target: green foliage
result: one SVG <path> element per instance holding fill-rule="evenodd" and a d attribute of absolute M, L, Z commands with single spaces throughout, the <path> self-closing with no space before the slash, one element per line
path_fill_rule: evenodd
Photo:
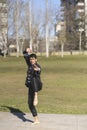
<path fill-rule="evenodd" d="M 38 111 L 38 112 L 45 113 L 59 113 L 78 114 L 87 114 L 87 56 L 66 56 L 63 58 L 57 57 L 59 56 L 55 56 L 48 58 L 42 57 L 38 57 L 39 62 L 42 68 L 41 79 L 42 77 L 43 85 L 43 90 L 38 93 L 39 103 L 37 107 Z M 10 57 L 4 58 L 0 57 L 0 111 L 9 111 L 7 107 L 10 107 L 18 109 L 22 111 L 28 112 L 29 111 L 27 103 L 27 89 L 24 84 L 26 75 L 27 67 L 23 57 L 15 58 L 17 57 Z"/>

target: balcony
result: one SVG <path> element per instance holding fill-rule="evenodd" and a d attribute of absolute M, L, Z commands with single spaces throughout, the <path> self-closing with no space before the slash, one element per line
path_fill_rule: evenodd
<path fill-rule="evenodd" d="M 80 13 L 84 13 L 84 9 L 78 9 L 79 14 Z"/>
<path fill-rule="evenodd" d="M 78 2 L 77 6 L 85 6 L 84 2 Z"/>

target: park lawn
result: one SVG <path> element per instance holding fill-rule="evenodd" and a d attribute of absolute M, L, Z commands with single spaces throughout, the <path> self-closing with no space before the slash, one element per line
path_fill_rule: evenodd
<path fill-rule="evenodd" d="M 58 56 L 52 56 L 49 58 L 42 57 L 38 57 L 39 62 L 42 68 L 41 78 L 43 82 L 43 90 L 38 93 L 39 97 L 39 103 L 37 107 L 39 113 L 58 113 L 67 114 L 65 113 L 72 114 L 87 114 L 87 56 L 81 55 L 77 56 L 66 56 L 62 58 Z M 8 57 L 6 58 L 0 57 L 0 111 L 10 111 L 10 108 L 12 108 L 16 111 L 20 110 L 21 111 L 25 112 L 29 112 L 27 101 L 27 89 L 24 84 L 26 75 L 27 67 L 23 57 L 15 58 L 17 57 Z"/>

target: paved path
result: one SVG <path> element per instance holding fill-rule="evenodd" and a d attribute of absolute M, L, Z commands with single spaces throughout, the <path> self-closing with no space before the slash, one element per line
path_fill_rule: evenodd
<path fill-rule="evenodd" d="M 58 114 L 39 114 L 39 116 L 40 124 L 36 125 L 32 125 L 33 118 L 31 114 L 27 113 L 16 113 L 4 112 L 0 112 L 0 130 L 87 130 L 87 115 L 74 115 Z"/>

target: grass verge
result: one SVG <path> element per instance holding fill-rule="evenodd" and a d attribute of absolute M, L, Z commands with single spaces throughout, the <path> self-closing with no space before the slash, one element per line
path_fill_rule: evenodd
<path fill-rule="evenodd" d="M 38 57 L 39 62 L 42 68 L 42 71 L 41 76 L 43 83 L 43 90 L 38 93 L 39 97 L 39 103 L 37 107 L 39 113 L 60 113 L 65 114 L 63 113 L 70 114 L 87 114 L 87 56 L 81 55 L 83 56 L 66 56 L 63 58 L 61 58 L 57 56 L 53 56 L 49 58 L 42 57 Z M 29 111 L 27 103 L 27 89 L 24 84 L 26 75 L 27 67 L 23 57 L 15 58 L 17 57 L 8 57 L 6 58 L 0 57 L 0 111 L 9 111 L 10 109 L 9 110 L 10 107 L 16 109 L 14 110 L 19 110 L 27 112 Z"/>

